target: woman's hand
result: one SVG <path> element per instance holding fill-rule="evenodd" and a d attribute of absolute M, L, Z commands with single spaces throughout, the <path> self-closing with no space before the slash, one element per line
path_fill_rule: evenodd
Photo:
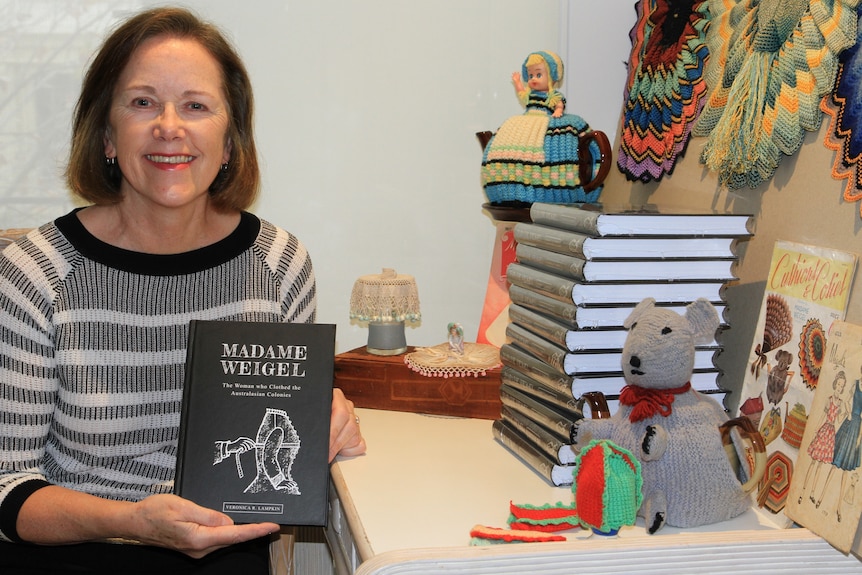
<path fill-rule="evenodd" d="M 336 455 L 353 456 L 364 454 L 366 450 L 366 445 L 359 426 L 359 419 L 355 414 L 353 402 L 346 398 L 341 389 L 335 388 L 333 394 L 331 417 L 329 452 L 329 460 L 332 461 Z"/>
<path fill-rule="evenodd" d="M 221 548 L 265 536 L 278 531 L 280 527 L 274 523 L 260 523 L 236 525 L 230 517 L 217 511 L 202 507 L 178 496 L 165 494 L 150 496 L 133 505 L 133 511 L 130 515 L 130 526 L 129 537 L 144 544 L 174 549 L 194 558 L 199 558 Z"/>
<path fill-rule="evenodd" d="M 237 525 L 225 514 L 202 507 L 190 501 L 171 494 L 152 495 L 138 502 L 109 500 L 57 486 L 48 486 L 34 492 L 23 504 L 18 514 L 17 527 L 18 536 L 25 541 L 38 544 L 54 545 L 119 539 L 176 550 L 195 558 L 200 558 L 213 551 L 229 545 L 259 538 L 278 531 L 280 527 L 274 523 L 264 523 Z"/>

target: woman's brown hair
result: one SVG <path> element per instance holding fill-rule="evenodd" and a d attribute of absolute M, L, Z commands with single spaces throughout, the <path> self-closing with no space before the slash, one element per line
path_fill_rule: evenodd
<path fill-rule="evenodd" d="M 66 171 L 67 184 L 73 193 L 94 204 L 112 204 L 120 201 L 120 185 L 122 177 L 118 166 L 107 162 L 104 153 L 104 139 L 108 131 L 108 120 L 115 87 L 120 75 L 137 49 L 144 41 L 157 36 L 168 36 L 196 40 L 217 60 L 222 72 L 222 83 L 229 110 L 228 140 L 231 144 L 231 154 L 227 169 L 219 171 L 209 190 L 215 206 L 224 210 L 249 208 L 256 198 L 260 185 L 259 165 L 253 134 L 253 97 L 251 85 L 245 66 L 234 48 L 217 27 L 203 21 L 189 11 L 181 8 L 157 8 L 139 13 L 123 23 L 107 38 L 95 56 L 84 78 L 81 92 L 74 114 L 70 156 Z"/>

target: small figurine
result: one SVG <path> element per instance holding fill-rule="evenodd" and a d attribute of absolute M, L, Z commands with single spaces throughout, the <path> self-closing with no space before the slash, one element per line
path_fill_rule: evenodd
<path fill-rule="evenodd" d="M 491 204 L 533 203 L 537 201 L 551 203 L 592 202 L 597 200 L 611 165 L 611 154 L 609 141 L 603 132 L 591 130 L 587 123 L 577 115 L 565 113 L 566 98 L 558 89 L 563 80 L 564 66 L 559 56 L 552 52 L 540 51 L 530 54 L 524 62 L 521 71 L 513 73 L 512 79 L 519 102 L 525 107 L 525 113 L 507 119 L 485 146 L 482 165 L 482 183 Z"/>
<path fill-rule="evenodd" d="M 452 322 L 448 324 L 448 336 L 449 350 L 460 357 L 464 352 L 464 334 L 462 326 L 458 323 Z"/>

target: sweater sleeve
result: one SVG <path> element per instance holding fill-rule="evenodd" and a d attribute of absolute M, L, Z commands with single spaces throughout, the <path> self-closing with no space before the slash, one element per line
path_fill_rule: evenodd
<path fill-rule="evenodd" d="M 269 269 L 275 276 L 280 285 L 281 313 L 285 322 L 312 323 L 316 320 L 316 282 L 311 258 L 303 243 L 294 235 L 261 219 L 261 231 L 258 244 Z"/>
<path fill-rule="evenodd" d="M 45 252 L 39 244 L 48 244 L 39 232 L 33 232 L 25 239 L 9 246 L 0 255 L 0 418 L 2 425 L 0 464 L 0 540 L 11 541 L 18 540 L 14 528 L 18 511 L 28 495 L 48 483 L 40 470 L 58 391 L 59 382 L 54 355 L 53 333 L 51 319 L 53 282 L 58 276 L 57 259 Z"/>

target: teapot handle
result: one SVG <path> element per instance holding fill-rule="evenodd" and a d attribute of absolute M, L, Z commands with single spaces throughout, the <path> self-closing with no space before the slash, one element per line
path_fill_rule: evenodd
<path fill-rule="evenodd" d="M 593 130 L 579 136 L 578 150 L 579 160 L 579 173 L 580 181 L 585 192 L 589 192 L 600 186 L 604 181 L 610 171 L 612 154 L 609 141 L 605 133 L 597 130 Z M 600 156 L 600 167 L 596 174 L 592 173 L 593 159 L 589 149 L 589 145 L 594 139 L 599 148 Z"/>
<path fill-rule="evenodd" d="M 591 419 L 607 419 L 611 417 L 609 406 L 606 397 L 602 392 L 596 391 L 582 393 L 578 401 L 578 405 L 583 412 L 586 406 L 589 410 Z"/>
<path fill-rule="evenodd" d="M 742 486 L 743 492 L 749 492 L 753 490 L 763 477 L 766 467 L 766 448 L 762 436 L 748 417 L 740 416 L 725 422 L 720 426 L 721 438 L 725 451 L 737 476 L 739 475 L 738 471 L 741 465 L 748 465 L 749 478 Z M 740 461 L 739 454 L 734 443 L 731 433 L 734 428 L 738 428 L 746 462 Z"/>

